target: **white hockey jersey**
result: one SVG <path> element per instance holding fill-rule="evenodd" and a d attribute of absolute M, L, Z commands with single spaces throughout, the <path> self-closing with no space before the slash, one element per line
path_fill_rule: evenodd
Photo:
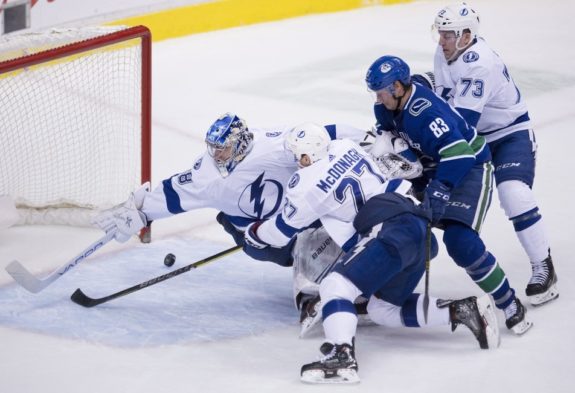
<path fill-rule="evenodd" d="M 293 127 L 287 127 L 250 129 L 254 136 L 252 149 L 228 176 L 223 178 L 216 167 L 212 157 L 206 152 L 196 160 L 192 168 L 162 181 L 152 192 L 146 195 L 141 210 L 150 221 L 199 208 L 215 208 L 230 216 L 233 224 L 239 229 L 243 229 L 253 221 L 267 219 L 278 213 L 281 208 L 288 179 L 298 169 L 292 153 L 285 150 L 284 143 L 285 133 Z M 363 139 L 365 131 L 345 125 L 331 126 L 332 137 L 348 137 L 352 136 L 356 139 Z"/>
<path fill-rule="evenodd" d="M 478 38 L 476 43 L 467 48 L 455 61 L 448 63 L 444 56 L 441 46 L 437 47 L 434 60 L 434 70 L 436 81 L 436 93 L 443 97 L 462 114 L 471 125 L 476 125 L 478 133 L 484 136 L 489 143 L 517 131 L 531 129 L 531 125 L 525 104 L 519 91 L 502 60 L 487 44 L 484 39 Z"/>
<path fill-rule="evenodd" d="M 405 195 L 411 187 L 411 182 L 399 179 L 388 182 L 371 157 L 352 140 L 333 140 L 330 144 L 328 156 L 307 167 L 298 170 L 289 180 L 285 203 L 281 213 L 275 219 L 267 221 L 258 228 L 257 233 L 261 240 L 273 246 L 284 246 L 298 230 L 307 227 L 319 218 L 333 240 L 341 247 L 356 234 L 352 222 L 361 207 L 373 196 L 388 191 L 394 191 Z"/>

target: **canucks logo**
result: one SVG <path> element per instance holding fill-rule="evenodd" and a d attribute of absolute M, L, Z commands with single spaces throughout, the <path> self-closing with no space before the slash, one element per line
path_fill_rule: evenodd
<path fill-rule="evenodd" d="M 389 72 L 392 68 L 390 64 L 386 62 L 384 62 L 380 67 L 380 71 L 385 74 L 385 73 Z"/>
<path fill-rule="evenodd" d="M 424 98 L 418 98 L 410 105 L 409 109 L 409 113 L 413 116 L 415 117 L 420 115 L 425 109 L 431 106 L 431 102 L 428 100 Z"/>
<path fill-rule="evenodd" d="M 278 210 L 281 204 L 283 197 L 283 187 L 281 183 L 273 179 L 264 179 L 264 171 L 251 184 L 247 186 L 241 194 L 238 203 L 238 207 L 247 217 L 254 218 L 259 220 L 266 219 L 274 215 Z"/>

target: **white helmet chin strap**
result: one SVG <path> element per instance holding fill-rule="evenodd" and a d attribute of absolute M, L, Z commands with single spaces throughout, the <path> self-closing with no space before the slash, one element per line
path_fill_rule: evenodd
<path fill-rule="evenodd" d="M 452 56 L 448 59 L 447 60 L 448 62 L 452 62 L 456 60 L 471 44 L 474 41 L 472 40 L 466 45 L 462 47 L 460 47 L 460 43 L 464 33 L 462 32 L 457 38 L 455 45 L 455 49 L 456 49 Z"/>

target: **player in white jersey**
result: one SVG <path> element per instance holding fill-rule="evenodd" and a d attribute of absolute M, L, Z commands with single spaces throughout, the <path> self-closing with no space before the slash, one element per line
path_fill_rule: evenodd
<path fill-rule="evenodd" d="M 214 208 L 220 211 L 217 220 L 239 245 L 243 245 L 245 252 L 255 259 L 274 262 L 284 266 L 294 265 L 294 294 L 298 309 L 306 310 L 304 303 L 317 295 L 319 279 L 323 278 L 322 272 L 335 261 L 341 250 L 337 244 L 331 241 L 323 228 L 311 228 L 284 248 L 263 250 L 255 249 L 243 244 L 243 231 L 249 223 L 274 217 L 280 210 L 288 180 L 297 169 L 292 155 L 284 149 L 284 136 L 289 127 L 265 128 L 248 128 L 245 122 L 235 115 L 229 113 L 222 116 L 211 126 L 206 135 L 207 151 L 197 158 L 190 169 L 165 179 L 151 192 L 136 192 L 126 203 L 103 212 L 96 219 L 96 224 L 104 229 L 114 225 L 118 230 L 116 237 L 119 241 L 125 241 L 149 222 L 200 208 Z M 364 139 L 365 132 L 353 127 L 339 124 L 325 126 L 331 137 L 352 137 L 369 145 L 372 141 Z M 386 164 L 392 174 L 396 170 L 394 163 L 405 163 L 398 159 L 387 159 L 383 157 L 385 151 L 392 151 L 391 141 L 387 147 L 379 143 L 374 149 L 378 149 L 382 164 Z M 410 169 L 418 171 L 414 164 Z M 315 256 L 311 259 L 307 257 L 311 254 Z"/>
<path fill-rule="evenodd" d="M 492 300 L 486 295 L 480 302 L 474 297 L 445 303 L 434 299 L 429 306 L 429 318 L 425 318 L 422 302 L 418 294 L 412 294 L 425 269 L 425 259 L 437 255 L 437 241 L 427 226 L 431 217 L 430 208 L 422 207 L 411 194 L 411 182 L 400 179 L 388 180 L 369 155 L 351 140 L 331 140 L 324 127 L 308 123 L 295 128 L 287 135 L 286 144 L 301 168 L 290 178 L 283 209 L 275 218 L 257 222 L 248 227 L 245 234 L 247 244 L 264 249 L 285 246 L 302 229 L 319 219 L 330 235 L 346 253 L 320 285 L 323 319 L 326 341 L 320 349 L 324 357 L 319 361 L 304 365 L 301 371 L 302 381 L 312 383 L 351 383 L 359 381 L 355 357 L 354 340 L 357 322 L 356 309 L 353 302 L 360 295 L 369 299 L 367 309 L 374 322 L 388 326 L 407 326 L 412 327 L 463 324 L 470 328 L 483 348 L 496 348 L 499 344 L 499 335 Z"/>
<path fill-rule="evenodd" d="M 467 3 L 458 3 L 443 8 L 436 16 L 433 27 L 438 35 L 438 45 L 434 60 L 434 70 L 436 82 L 436 92 L 456 108 L 469 124 L 476 127 L 479 134 L 485 137 L 491 150 L 495 169 L 494 173 L 500 202 L 531 262 L 532 276 L 526 288 L 526 293 L 532 304 L 539 305 L 559 297 L 556 285 L 557 277 L 552 261 L 549 243 L 532 189 L 534 180 L 536 144 L 526 104 L 501 58 L 489 47 L 484 39 L 478 36 L 479 16 Z"/>

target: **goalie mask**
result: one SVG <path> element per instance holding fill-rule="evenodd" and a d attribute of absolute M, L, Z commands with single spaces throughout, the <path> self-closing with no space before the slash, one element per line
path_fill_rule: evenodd
<path fill-rule="evenodd" d="M 286 149 L 290 151 L 294 154 L 294 158 L 300 168 L 301 166 L 301 159 L 303 155 L 308 156 L 311 164 L 321 159 L 327 155 L 331 138 L 325 127 L 311 123 L 305 123 L 291 129 L 286 136 L 285 145 Z"/>
<path fill-rule="evenodd" d="M 213 159 L 222 177 L 227 177 L 252 149 L 253 134 L 249 131 L 247 126 L 244 121 L 234 114 L 226 113 L 213 123 L 207 132 L 205 140 L 207 145 L 207 149 L 209 154 Z"/>

